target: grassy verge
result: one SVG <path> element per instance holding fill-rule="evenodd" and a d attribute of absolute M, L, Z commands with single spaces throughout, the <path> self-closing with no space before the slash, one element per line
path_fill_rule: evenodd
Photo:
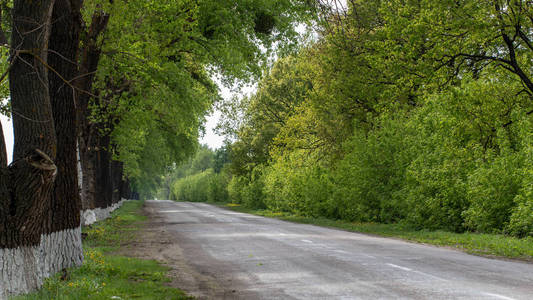
<path fill-rule="evenodd" d="M 46 280 L 42 289 L 35 293 L 12 298 L 17 300 L 28 299 L 135 299 L 192 299 L 179 290 L 166 286 L 165 283 L 170 281 L 166 274 L 168 269 L 152 260 L 144 260 L 113 255 L 113 252 L 126 245 L 135 238 L 135 232 L 139 230 L 145 217 L 138 213 L 143 203 L 139 201 L 128 201 L 119 209 L 113 213 L 111 218 L 98 223 L 84 229 L 84 251 L 85 261 L 81 267 L 68 270 L 66 274 L 58 274 Z"/>
<path fill-rule="evenodd" d="M 388 237 L 398 238 L 414 242 L 451 247 L 473 254 L 487 256 L 492 256 L 517 259 L 533 262 L 533 238 L 531 237 L 521 239 L 513 237 L 497 234 L 459 233 L 440 231 L 416 230 L 405 225 L 397 224 L 358 223 L 322 218 L 316 218 L 297 216 L 281 213 L 276 213 L 266 210 L 257 210 L 245 208 L 234 204 L 226 204 L 224 207 L 237 211 L 299 223 L 310 224 L 381 236 Z"/>

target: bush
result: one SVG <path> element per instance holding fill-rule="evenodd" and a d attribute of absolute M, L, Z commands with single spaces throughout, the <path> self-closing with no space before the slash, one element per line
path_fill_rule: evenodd
<path fill-rule="evenodd" d="M 520 170 L 523 161 L 518 153 L 509 153 L 497 157 L 479 166 L 469 177 L 467 196 L 470 204 L 469 208 L 464 212 L 465 222 L 467 229 L 480 232 L 493 233 L 501 232 L 508 224 L 513 209 L 516 205 L 514 200 L 518 193 L 522 184 L 522 178 Z"/>
<path fill-rule="evenodd" d="M 172 199 L 178 201 L 203 202 L 217 202 L 224 203 L 229 201 L 228 188 L 229 179 L 230 175 L 224 170 L 219 173 L 215 173 L 212 168 L 208 170 L 181 178 L 175 181 L 172 186 Z"/>
<path fill-rule="evenodd" d="M 519 123 L 522 151 L 524 158 L 523 167 L 521 172 L 522 178 L 522 187 L 518 194 L 514 199 L 515 207 L 513 208 L 509 223 L 506 229 L 510 233 L 516 236 L 523 237 L 533 237 L 533 153 L 533 125 L 531 120 L 527 119 Z"/>
<path fill-rule="evenodd" d="M 229 202 L 228 187 L 229 182 L 230 178 L 230 174 L 224 169 L 219 173 L 214 173 L 210 176 L 209 180 L 208 191 L 208 201 L 218 203 L 225 203 Z"/>
<path fill-rule="evenodd" d="M 244 188 L 248 181 L 244 176 L 233 176 L 229 182 L 227 188 L 229 199 L 231 203 L 238 204 L 242 204 L 243 202 L 242 192 Z"/>
<path fill-rule="evenodd" d="M 172 186 L 173 199 L 175 199 L 178 201 L 201 202 L 207 202 L 209 198 L 209 189 L 211 178 L 215 175 L 212 169 L 205 170 L 206 171 L 182 178 L 176 180 Z"/>
<path fill-rule="evenodd" d="M 393 222 L 401 219 L 406 215 L 405 200 L 396 193 L 403 187 L 405 168 L 411 160 L 411 154 L 407 140 L 407 134 L 403 118 L 388 119 L 384 118 L 377 121 L 380 129 L 369 132 L 357 131 L 344 145 L 346 156 L 337 164 L 333 174 L 333 180 L 335 184 L 334 202 L 340 218 L 344 220 L 366 222 Z"/>
<path fill-rule="evenodd" d="M 233 176 L 229 183 L 227 188 L 230 199 L 232 203 L 241 204 L 246 207 L 259 209 L 266 208 L 264 200 L 265 196 L 263 192 L 264 182 L 263 183 L 262 167 L 257 167 L 251 172 L 250 179 L 246 176 Z"/>
<path fill-rule="evenodd" d="M 407 211 L 406 221 L 417 228 L 440 229 L 461 232 L 465 230 L 463 212 L 469 205 L 467 195 L 469 175 L 475 170 L 477 161 L 483 157 L 483 151 L 476 142 L 471 142 L 479 138 L 480 133 L 460 105 L 461 98 L 451 92 L 427 98 L 428 102 L 425 106 L 414 111 L 406 125 L 410 128 L 413 135 L 410 139 L 410 147 L 415 153 L 405 172 L 405 182 L 401 192 L 405 197 L 407 205 Z"/>
<path fill-rule="evenodd" d="M 309 155 L 303 151 L 295 151 L 287 155 L 278 157 L 276 162 L 265 171 L 265 203 L 268 208 L 275 211 L 288 212 L 304 216 L 333 216 L 335 213 L 335 209 L 330 202 L 331 186 L 328 174 L 328 169 L 320 166 L 317 162 L 315 157 Z"/>
<path fill-rule="evenodd" d="M 530 182 L 528 187 L 515 199 L 516 207 L 512 211 L 509 224 L 507 228 L 508 232 L 515 236 L 522 237 L 527 237 L 525 236 L 533 237 L 533 188 Z"/>

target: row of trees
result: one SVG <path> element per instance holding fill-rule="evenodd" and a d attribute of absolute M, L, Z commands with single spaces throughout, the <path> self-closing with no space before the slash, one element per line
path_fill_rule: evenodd
<path fill-rule="evenodd" d="M 295 55 L 280 59 L 261 81 L 255 94 L 242 100 L 238 107 L 244 107 L 242 122 L 226 130 L 235 133 L 231 150 L 230 181 L 227 188 L 232 201 L 250 206 L 305 215 L 364 222 L 407 223 L 416 228 L 443 229 L 452 231 L 503 232 L 521 237 L 533 235 L 532 157 L 533 109 L 533 6 L 531 1 L 470 1 L 364 1 L 350 0 L 346 9 L 339 9 L 343 4 L 323 3 L 321 27 L 317 29 L 319 38 Z"/>
<path fill-rule="evenodd" d="M 3 110 L 12 114 L 15 138 L 13 163 L 8 166 L 4 139 L 0 139 L 0 297 L 9 294 L 23 292 L 38 287 L 44 278 L 59 270 L 82 263 L 80 224 L 80 210 L 108 206 L 122 197 L 131 196 L 132 189 L 144 196 L 154 190 L 160 174 L 175 162 L 182 161 L 196 149 L 198 129 L 210 107 L 218 98 L 218 89 L 210 79 L 214 71 L 228 81 L 251 78 L 259 75 L 260 65 L 266 63 L 276 40 L 289 48 L 295 35 L 293 22 L 308 14 L 311 7 L 304 1 L 269 1 L 147 0 L 48 0 L 38 1 L 16 0 L 1 2 L 2 30 L 0 36 L 4 56 L 9 55 L 2 66 L 9 81 L 9 88 L 2 88 L 3 98 L 10 98 L 9 105 Z M 81 164 L 81 194 L 78 189 L 77 156 Z"/>

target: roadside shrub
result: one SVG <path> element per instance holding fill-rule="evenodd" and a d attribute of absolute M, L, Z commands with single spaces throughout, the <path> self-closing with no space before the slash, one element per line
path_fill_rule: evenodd
<path fill-rule="evenodd" d="M 206 171 L 178 179 L 172 186 L 172 190 L 173 198 L 179 201 L 202 202 L 207 202 L 209 198 L 209 189 L 211 178 L 215 174 L 211 168 Z"/>
<path fill-rule="evenodd" d="M 234 176 L 229 182 L 227 189 L 230 201 L 236 204 L 240 204 L 246 207 L 259 209 L 266 208 L 264 201 L 265 197 L 263 190 L 264 184 L 262 174 L 262 168 L 256 167 L 251 174 L 251 178 L 244 176 Z"/>
<path fill-rule="evenodd" d="M 264 201 L 265 196 L 263 192 L 264 183 L 263 178 L 263 168 L 260 166 L 255 167 L 251 174 L 251 179 L 243 187 L 242 194 L 242 201 L 243 205 L 250 208 L 254 208 L 259 209 L 266 208 Z"/>
<path fill-rule="evenodd" d="M 243 203 L 242 198 L 242 192 L 247 182 L 246 178 L 243 176 L 233 176 L 229 182 L 227 188 L 229 199 L 231 203 L 237 204 L 241 204 Z"/>
<path fill-rule="evenodd" d="M 523 161 L 518 153 L 507 153 L 493 159 L 490 161 L 481 165 L 469 176 L 467 196 L 470 204 L 469 208 L 464 212 L 465 222 L 467 229 L 480 232 L 495 233 L 501 232 L 509 222 L 512 211 L 516 204 L 514 200 L 520 190 L 522 183 L 521 165 Z"/>
<path fill-rule="evenodd" d="M 408 210 L 407 221 L 418 228 L 435 229 L 442 229 L 459 232 L 464 231 L 462 212 L 469 206 L 466 196 L 467 186 L 466 181 L 471 165 L 469 164 L 467 151 L 458 149 L 448 149 L 441 151 L 433 151 L 422 154 L 412 163 L 407 171 L 405 191 Z"/>
<path fill-rule="evenodd" d="M 515 198 L 516 207 L 512 211 L 509 224 L 506 230 L 513 235 L 520 237 L 527 237 L 525 236 L 533 237 L 533 189 L 531 181 L 528 186 L 524 189 L 522 193 Z M 530 179 L 533 179 L 531 175 Z"/>
<path fill-rule="evenodd" d="M 298 215 L 307 216 L 326 216 L 331 217 L 335 211 L 330 202 L 331 186 L 328 175 L 328 169 L 320 166 L 317 162 L 315 157 L 310 156 L 303 151 L 294 151 L 285 156 L 279 156 L 274 164 L 271 165 L 265 172 L 265 192 L 266 196 L 265 203 L 268 208 L 275 211 L 290 212 Z"/>
<path fill-rule="evenodd" d="M 426 104 L 414 111 L 407 124 L 417 133 L 413 140 L 419 154 L 408 167 L 405 190 L 407 197 L 409 213 L 407 220 L 419 228 L 442 229 L 460 232 L 468 229 L 485 232 L 498 232 L 505 228 L 512 210 L 516 205 L 514 199 L 520 189 L 523 160 L 520 132 L 531 132 L 531 127 L 519 121 L 527 116 L 520 103 L 525 100 L 515 93 L 520 88 L 502 80 L 465 80 L 461 85 L 426 97 Z"/>
<path fill-rule="evenodd" d="M 333 196 L 338 216 L 342 219 L 363 222 L 393 222 L 401 219 L 406 215 L 405 200 L 396 193 L 401 190 L 405 175 L 405 167 L 410 161 L 412 156 L 409 147 L 404 117 L 378 119 L 379 128 L 370 132 L 358 131 L 345 143 L 344 147 L 346 154 L 344 158 L 338 162 L 333 172 L 334 192 Z"/>
<path fill-rule="evenodd" d="M 515 206 L 512 211 L 507 231 L 512 234 L 519 237 L 533 237 L 533 155 L 533 121 L 529 118 L 527 118 L 517 125 L 520 130 L 519 134 L 521 138 L 521 144 L 524 157 L 522 172 L 522 188 L 514 200 Z"/>
<path fill-rule="evenodd" d="M 425 106 L 414 111 L 406 125 L 410 127 L 414 135 L 410 141 L 412 149 L 416 149 L 416 155 L 407 168 L 404 186 L 402 192 L 406 198 L 407 206 L 407 212 L 406 221 L 417 228 L 438 229 L 460 232 L 465 231 L 463 213 L 469 206 L 467 195 L 469 175 L 476 169 L 476 163 L 483 158 L 483 150 L 478 142 L 486 131 L 480 131 L 474 122 L 468 116 L 468 109 L 463 106 L 464 96 L 453 92 L 449 92 L 429 97 Z"/>
<path fill-rule="evenodd" d="M 229 202 L 228 186 L 230 179 L 230 175 L 225 168 L 219 173 L 214 173 L 209 177 L 208 192 L 208 202 L 224 203 Z"/>

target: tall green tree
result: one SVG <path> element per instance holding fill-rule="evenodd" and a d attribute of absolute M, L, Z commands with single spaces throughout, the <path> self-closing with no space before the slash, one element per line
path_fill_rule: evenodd
<path fill-rule="evenodd" d="M 86 127 L 93 131 L 81 135 L 85 141 L 98 142 L 93 136 L 98 136 L 103 131 L 105 136 L 110 135 L 111 139 L 103 139 L 102 144 L 85 147 L 94 153 L 87 152 L 88 161 L 95 161 L 98 156 L 93 152 L 113 148 L 115 159 L 127 161 L 124 166 L 126 175 L 141 174 L 135 168 L 140 165 L 133 162 L 143 147 L 151 147 L 144 138 L 150 132 L 159 131 L 166 135 L 170 147 L 160 147 L 161 154 L 157 158 L 169 158 L 163 165 L 182 159 L 195 148 L 197 130 L 205 114 L 216 99 L 218 91 L 209 78 L 215 71 L 228 80 L 247 80 L 260 74 L 261 65 L 267 62 L 274 41 L 283 39 L 291 42 L 296 35 L 293 26 L 296 17 L 304 16 L 308 8 L 307 4 L 288 1 L 242 1 L 235 3 L 204 1 L 116 1 L 111 4 L 104 3 L 93 6 L 93 13 L 101 11 L 110 16 L 100 48 L 101 58 L 95 78 L 100 97 L 93 98 L 88 106 L 90 113 L 84 113 Z M 93 175 L 84 186 L 105 186 L 104 181 L 94 185 L 96 179 Z M 172 148 L 187 151 L 167 151 Z M 127 138 L 130 136 L 140 137 L 136 139 Z M 131 12 L 125 16 L 122 11 Z M 142 181 L 145 177 L 134 180 Z"/>
<path fill-rule="evenodd" d="M 40 285 L 43 278 L 58 270 L 81 263 L 81 237 L 79 229 L 80 199 L 77 194 L 76 141 L 82 162 L 84 207 L 109 206 L 119 194 L 114 191 L 123 187 L 122 173 L 141 184 L 144 175 L 150 176 L 172 162 L 183 158 L 195 148 L 198 125 L 217 96 L 217 90 L 209 79 L 209 70 L 216 70 L 230 81 L 259 74 L 260 64 L 268 59 L 268 50 L 275 41 L 294 37 L 293 20 L 305 13 L 307 3 L 290 1 L 147 1 L 21 1 L 15 0 L 13 4 L 10 43 L 9 77 L 11 105 L 16 138 L 13 164 L 8 167 L 4 153 L 1 162 L 0 259 L 4 269 L 0 277 L 1 287 L 0 296 L 26 291 Z M 3 140 L 0 149 L 5 150 Z"/>
<path fill-rule="evenodd" d="M 268 208 L 301 214 L 373 222 L 405 222 L 419 228 L 459 231 L 506 232 L 521 236 L 531 235 L 531 186 L 521 178 L 529 178 L 529 166 L 531 116 L 532 6 L 528 1 L 418 1 L 349 1 L 346 11 L 328 1 L 319 1 L 322 14 L 318 41 L 299 53 L 295 59 L 303 63 L 288 65 L 285 79 L 292 78 L 297 70 L 305 70 L 299 78 L 309 82 L 307 90 L 288 111 L 279 110 L 277 105 L 292 93 L 293 89 L 279 89 L 282 93 L 270 93 L 271 97 L 261 97 L 265 90 L 278 88 L 274 82 L 259 87 L 258 92 L 245 101 L 245 117 L 233 146 L 233 177 L 227 189 L 239 204 L 249 195 L 258 195 Z M 268 117 L 269 109 L 277 112 L 274 119 Z M 265 109 L 256 109 L 259 102 Z"/>
<path fill-rule="evenodd" d="M 75 61 L 81 23 L 78 2 L 58 0 L 34 2 L 14 1 L 11 13 L 11 56 L 8 62 L 10 99 L 15 138 L 14 161 L 7 167 L 4 139 L 0 140 L 2 179 L 0 226 L 0 259 L 3 269 L 0 279 L 0 297 L 29 290 L 38 287 L 46 276 L 65 268 L 80 264 L 82 260 L 80 228 L 79 197 L 77 193 L 75 120 L 73 93 L 68 81 L 78 75 Z"/>

